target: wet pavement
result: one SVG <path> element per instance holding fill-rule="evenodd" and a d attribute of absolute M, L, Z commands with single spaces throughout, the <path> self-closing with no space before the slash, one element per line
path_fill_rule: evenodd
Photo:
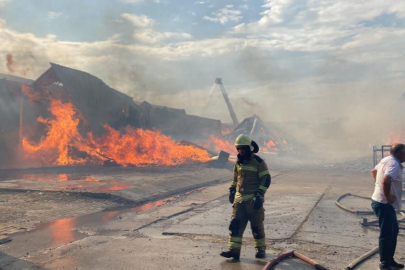
<path fill-rule="evenodd" d="M 37 225 L 34 230 L 10 235 L 13 241 L 0 246 L 0 269 L 206 269 L 261 269 L 271 259 L 284 252 L 295 250 L 332 269 L 343 269 L 352 261 L 375 246 L 377 242 L 378 232 L 361 226 L 362 216 L 343 211 L 334 204 L 336 199 L 341 195 L 348 192 L 360 195 L 370 196 L 373 189 L 373 182 L 368 173 L 361 171 L 344 171 L 334 168 L 313 169 L 309 168 L 298 168 L 286 170 L 273 171 L 273 183 L 266 196 L 266 218 L 265 222 L 268 253 L 267 259 L 255 259 L 253 240 L 248 225 L 244 237 L 241 261 L 235 262 L 222 258 L 218 254 L 227 247 L 228 228 L 231 211 L 231 206 L 227 200 L 229 181 L 214 181 L 206 178 L 207 172 L 204 168 L 177 178 L 177 171 L 156 173 L 137 172 L 139 178 L 144 173 L 143 181 L 128 180 L 128 176 L 114 177 L 107 175 L 100 179 L 123 181 L 133 187 L 117 192 L 130 192 L 135 187 L 139 187 L 137 194 L 143 193 L 143 198 L 148 198 L 149 194 L 161 194 L 162 198 L 139 204 L 133 207 L 123 206 L 114 209 L 48 222 Z M 366 199 L 348 198 L 341 201 L 345 206 L 358 210 L 371 210 Z M 314 269 L 297 259 L 289 259 L 277 265 L 276 269 Z M 377 268 L 379 257 L 375 256 L 357 269 L 370 269 Z M 405 260 L 405 244 L 400 235 L 397 260 Z M 179 187 L 183 188 L 187 182 L 188 191 L 176 195 L 164 196 Z M 232 173 L 228 171 L 210 173 L 215 176 L 227 177 Z M 195 184 L 203 179 L 210 184 L 202 188 Z M 9 183 L 10 179 L 0 182 L 0 186 L 4 183 Z M 45 186 L 50 181 L 39 181 Z M 186 175 L 190 180 L 185 182 Z"/>
<path fill-rule="evenodd" d="M 229 179 L 229 171 L 233 169 L 231 164 L 225 168 L 220 168 L 214 167 L 209 164 L 201 164 L 199 165 L 192 165 L 185 167 L 134 168 L 78 167 L 67 167 L 36 169 L 14 170 L 0 170 L 0 190 L 26 190 L 55 191 L 78 192 L 92 194 L 110 194 L 131 201 L 139 201 L 145 198 L 154 196 L 159 199 L 164 192 L 168 196 L 207 185 L 221 182 Z"/>

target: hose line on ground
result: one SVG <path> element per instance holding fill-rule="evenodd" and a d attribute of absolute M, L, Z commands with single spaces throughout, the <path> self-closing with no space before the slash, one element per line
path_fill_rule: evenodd
<path fill-rule="evenodd" d="M 344 198 L 350 196 L 371 200 L 371 199 L 372 198 L 363 196 L 351 194 L 352 193 L 346 193 L 339 197 L 335 202 L 336 205 L 340 208 L 348 212 L 353 213 L 359 215 L 367 215 L 374 214 L 374 212 L 372 211 L 356 211 L 346 207 L 341 204 L 340 201 Z M 350 263 L 345 269 L 347 270 L 351 270 L 355 268 L 358 265 L 372 256 L 378 252 L 379 248 L 378 246 L 376 247 L 362 255 Z M 404 220 L 405 218 L 405 214 L 402 212 L 398 212 L 401 216 L 400 221 Z M 363 220 L 362 226 L 368 227 L 364 221 Z"/>
<path fill-rule="evenodd" d="M 329 269 L 319 264 L 313 260 L 295 251 L 290 252 L 286 253 L 280 255 L 266 264 L 262 270 L 270 270 L 279 263 L 284 260 L 290 257 L 296 257 L 308 263 L 313 266 L 317 269 L 323 270 L 327 270 Z M 368 197 L 346 193 L 339 197 L 335 202 L 337 206 L 345 211 L 355 214 L 360 215 L 370 215 L 375 213 L 372 211 L 359 211 L 353 210 L 342 205 L 340 201 L 346 197 L 351 196 L 360 198 L 365 199 L 371 199 Z M 378 246 L 372 249 L 359 257 L 350 263 L 344 270 L 353 270 L 357 266 L 378 252 L 379 249 Z M 400 220 L 401 221 L 405 219 L 405 214 L 402 212 L 398 212 L 402 216 Z"/>
<path fill-rule="evenodd" d="M 263 269 L 264 270 L 270 270 L 280 262 L 290 257 L 296 257 L 320 270 L 329 270 L 329 269 L 321 265 L 315 261 L 309 258 L 304 255 L 297 252 L 293 250 L 293 251 L 286 253 L 280 255 L 266 264 Z"/>
<path fill-rule="evenodd" d="M 356 195 L 354 195 L 350 193 L 346 193 L 339 197 L 335 202 L 336 205 L 340 208 L 348 212 L 353 213 L 359 215 L 371 215 L 375 213 L 372 211 L 358 211 L 350 209 L 342 205 L 340 202 L 343 198 L 350 196 L 356 197 L 364 199 L 371 199 L 368 197 Z"/>
<path fill-rule="evenodd" d="M 364 261 L 378 252 L 379 248 L 378 246 L 376 247 L 373 248 L 373 249 L 362 255 L 349 264 L 346 268 L 346 270 L 352 270 L 358 265 L 362 262 Z"/>

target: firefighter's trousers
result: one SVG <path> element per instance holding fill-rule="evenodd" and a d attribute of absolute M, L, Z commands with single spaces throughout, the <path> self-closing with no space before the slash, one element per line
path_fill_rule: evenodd
<path fill-rule="evenodd" d="M 241 202 L 235 203 L 234 202 L 231 222 L 229 228 L 230 232 L 229 243 L 229 249 L 235 253 L 240 254 L 240 250 L 242 245 L 242 239 L 244 231 L 247 225 L 248 221 L 250 221 L 253 236 L 254 236 L 255 247 L 258 249 L 266 249 L 264 226 L 263 222 L 264 220 L 264 208 L 254 209 L 254 207 L 250 200 Z"/>

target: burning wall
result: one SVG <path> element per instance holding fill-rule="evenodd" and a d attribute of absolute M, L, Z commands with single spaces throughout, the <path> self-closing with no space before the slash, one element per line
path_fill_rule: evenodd
<path fill-rule="evenodd" d="M 4 79 L 0 79 L 0 164 L 9 165 L 10 162 L 15 159 L 15 155 L 17 154 L 15 150 L 15 146 L 18 145 L 19 135 L 19 107 L 18 94 L 21 88 L 21 84 L 16 82 L 11 82 Z"/>
<path fill-rule="evenodd" d="M 168 166 L 182 164 L 188 162 L 205 162 L 211 159 L 209 155 L 206 151 L 195 148 L 178 144 L 171 138 L 158 131 L 136 129 L 128 126 L 122 133 L 114 129 L 107 125 L 103 125 L 106 132 L 103 136 L 95 136 L 92 132 L 82 135 L 79 131 L 80 118 L 78 113 L 71 102 L 64 103 L 60 100 L 54 99 L 50 99 L 51 106 L 49 110 L 54 117 L 45 119 L 41 117 L 37 120 L 47 126 L 47 133 L 37 143 L 31 141 L 25 137 L 23 141 L 23 148 L 26 160 L 40 162 L 41 166 L 58 165 L 66 165 L 85 164 L 100 165 L 107 161 L 112 161 L 123 166 L 133 165 L 135 166 L 158 165 L 164 165 Z"/>

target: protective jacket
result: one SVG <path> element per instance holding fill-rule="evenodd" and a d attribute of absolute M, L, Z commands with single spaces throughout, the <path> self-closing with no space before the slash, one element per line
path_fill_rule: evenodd
<path fill-rule="evenodd" d="M 242 163 L 235 163 L 233 179 L 232 186 L 236 187 L 235 203 L 240 203 L 240 202 L 253 199 L 257 195 L 263 196 L 269 187 L 271 182 L 270 174 L 266 164 L 258 155 L 252 154 L 252 157 Z"/>

